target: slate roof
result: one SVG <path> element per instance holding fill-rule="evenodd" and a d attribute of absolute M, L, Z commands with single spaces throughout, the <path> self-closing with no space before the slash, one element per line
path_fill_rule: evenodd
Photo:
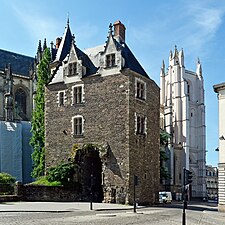
<path fill-rule="evenodd" d="M 56 55 L 56 59 L 54 60 L 59 61 L 63 61 L 67 55 L 69 53 L 72 41 L 72 36 L 71 31 L 69 25 L 69 23 L 66 28 L 66 30 L 61 41 L 59 48 L 57 51 Z"/>
<path fill-rule="evenodd" d="M 128 68 L 135 72 L 136 72 L 148 78 L 149 78 L 149 77 L 143 68 L 133 54 L 127 45 L 124 42 L 124 47 L 122 47 L 122 51 L 121 53 L 124 59 L 125 59 L 125 63 L 124 68 Z"/>
<path fill-rule="evenodd" d="M 7 64 L 10 63 L 11 65 L 13 75 L 14 74 L 16 74 L 29 77 L 29 71 L 32 66 L 33 68 L 34 58 L 27 56 L 15 53 L 0 49 L 0 70 L 4 71 Z"/>
<path fill-rule="evenodd" d="M 78 58 L 82 60 L 83 65 L 87 68 L 87 71 L 86 76 L 96 73 L 99 67 L 99 56 L 103 51 L 104 53 L 104 45 L 103 45 L 92 48 L 91 48 L 84 51 L 84 52 L 75 46 L 75 48 Z M 136 72 L 148 78 L 150 78 L 149 77 L 143 68 L 133 54 L 125 42 L 121 44 L 118 42 L 113 38 L 114 41 L 118 49 L 121 49 L 121 52 L 122 56 L 125 60 L 125 64 L 123 68 L 128 68 L 135 72 Z M 70 52 L 71 45 L 73 42 L 73 37 L 70 28 L 68 23 L 61 42 L 59 48 L 56 53 L 54 51 L 53 54 L 56 54 L 55 59 L 53 58 L 54 61 L 58 61 L 62 62 Z"/>
<path fill-rule="evenodd" d="M 69 25 L 68 23 L 64 34 L 61 42 L 59 48 L 56 53 L 54 51 L 53 54 L 55 54 L 55 58 L 54 61 L 58 61 L 62 62 L 66 57 L 69 53 L 70 51 L 73 38 Z M 85 53 L 75 46 L 75 49 L 78 59 L 82 60 L 82 64 L 86 67 L 87 71 L 86 72 L 86 76 L 96 73 L 97 69 L 89 58 Z M 54 58 L 54 55 L 53 56 Z"/>
<path fill-rule="evenodd" d="M 150 78 L 149 77 L 134 55 L 133 54 L 127 45 L 124 42 L 122 45 L 120 44 L 115 40 L 117 47 L 121 49 L 121 52 L 122 56 L 125 60 L 125 66 L 124 64 L 123 68 L 128 68 L 135 72 L 136 72 L 148 78 Z M 91 59 L 93 63 L 94 63 L 96 67 L 99 67 L 99 59 L 98 55 L 102 52 L 104 52 L 105 45 L 101 45 L 96 47 L 87 49 L 84 51 Z"/>

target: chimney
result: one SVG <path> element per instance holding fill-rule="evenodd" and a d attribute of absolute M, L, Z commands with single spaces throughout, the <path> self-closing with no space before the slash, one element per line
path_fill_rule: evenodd
<path fill-rule="evenodd" d="M 56 38 L 56 49 L 58 49 L 60 45 L 61 41 L 61 38 L 57 37 L 59 38 Z"/>
<path fill-rule="evenodd" d="M 117 21 L 113 24 L 114 26 L 114 36 L 117 40 L 118 41 L 121 43 L 125 42 L 125 32 L 126 28 L 125 27 L 121 22 L 122 21 L 117 20 L 119 21 Z"/>

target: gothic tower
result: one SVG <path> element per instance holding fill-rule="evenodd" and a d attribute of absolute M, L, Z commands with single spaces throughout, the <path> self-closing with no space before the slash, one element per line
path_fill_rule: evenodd
<path fill-rule="evenodd" d="M 171 136 L 169 143 L 170 155 L 170 166 L 169 171 L 171 171 L 171 178 L 170 183 L 171 191 L 178 193 L 182 193 L 183 173 L 182 174 L 183 168 L 189 169 L 192 173 L 193 177 L 193 181 L 191 185 L 189 185 L 190 196 L 194 198 L 204 198 L 206 193 L 205 178 L 205 115 L 204 92 L 204 87 L 201 64 L 198 58 L 196 72 L 193 72 L 185 69 L 184 60 L 184 50 L 178 51 L 176 45 L 174 51 L 170 51 L 169 62 L 169 66 L 166 72 L 164 62 L 161 71 L 160 75 L 161 89 L 161 104 L 164 108 L 164 128 Z"/>

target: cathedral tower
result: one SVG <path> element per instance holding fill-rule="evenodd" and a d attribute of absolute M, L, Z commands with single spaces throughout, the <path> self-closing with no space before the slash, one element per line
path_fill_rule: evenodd
<path fill-rule="evenodd" d="M 191 197 L 201 198 L 205 197 L 205 151 L 205 115 L 204 92 L 204 87 L 201 64 L 198 58 L 196 72 L 193 72 L 185 69 L 184 60 L 184 50 L 178 51 L 176 45 L 174 51 L 170 51 L 169 62 L 169 66 L 166 72 L 164 63 L 160 73 L 161 81 L 161 104 L 164 108 L 164 129 L 170 134 L 171 138 L 169 143 L 170 157 L 170 166 L 169 170 L 171 173 L 170 187 L 172 192 L 180 193 L 182 192 L 183 174 L 182 175 L 183 168 L 189 169 L 192 173 L 193 177 L 193 181 L 189 188 Z"/>

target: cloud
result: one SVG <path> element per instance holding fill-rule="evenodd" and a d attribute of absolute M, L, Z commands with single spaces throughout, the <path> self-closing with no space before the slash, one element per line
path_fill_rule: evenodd
<path fill-rule="evenodd" d="M 195 54 L 204 53 L 206 50 L 205 46 L 215 37 L 217 32 L 221 26 L 225 12 L 225 5 L 223 4 L 219 5 L 219 4 L 212 5 L 212 1 L 190 1 L 182 1 L 182 4 L 176 9 L 173 4 L 168 6 L 167 13 L 161 14 L 158 18 L 154 18 L 154 20 L 147 20 L 145 23 L 139 24 L 131 30 L 134 44 L 138 42 L 141 45 L 150 47 L 154 48 L 156 45 L 159 51 L 166 48 L 168 52 L 169 51 L 168 47 L 172 49 L 175 44 L 188 50 L 188 54 Z"/>
<path fill-rule="evenodd" d="M 185 39 L 187 46 L 191 47 L 191 46 L 196 48 L 199 50 L 208 42 L 213 38 L 215 37 L 216 33 L 220 27 L 225 13 L 225 7 L 221 7 L 220 5 L 215 6 L 211 6 L 210 1 L 205 1 L 207 2 L 199 3 L 189 2 L 186 6 L 187 11 L 186 15 L 189 19 L 189 20 L 185 25 L 185 29 L 188 29 L 190 33 Z"/>
<path fill-rule="evenodd" d="M 34 4 L 28 4 L 24 5 L 20 4 L 15 4 L 15 1 L 14 4 L 11 4 L 11 7 L 14 12 L 15 17 L 16 16 L 18 21 L 20 21 L 20 25 L 27 31 L 27 35 L 29 35 L 34 39 L 36 40 L 43 39 L 46 37 L 54 38 L 55 40 L 55 35 L 58 31 L 58 27 L 62 27 L 63 26 L 58 26 L 59 23 L 54 19 L 50 17 L 49 17 L 40 10 L 37 9 Z"/>

